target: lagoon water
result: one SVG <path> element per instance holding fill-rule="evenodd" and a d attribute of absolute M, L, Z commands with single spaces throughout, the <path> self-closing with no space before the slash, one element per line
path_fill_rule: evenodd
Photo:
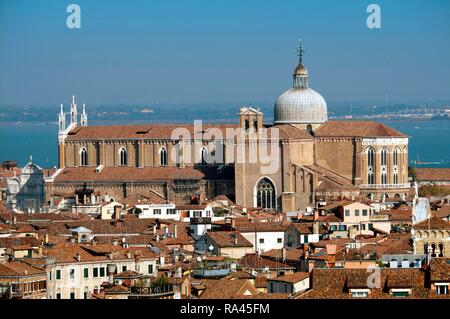
<path fill-rule="evenodd" d="M 26 164 L 30 155 L 34 156 L 32 161 L 43 167 L 51 167 L 57 165 L 57 125 L 43 124 L 37 124 L 33 122 L 26 122 L 18 124 L 0 124 L 0 161 L 7 160 L 18 160 L 20 167 Z M 450 167 L 450 121 L 442 120 L 424 121 L 388 120 L 382 122 L 410 136 L 409 147 L 409 157 L 410 165 L 415 166 L 410 162 L 418 159 L 429 164 L 420 165 L 417 167 Z"/>

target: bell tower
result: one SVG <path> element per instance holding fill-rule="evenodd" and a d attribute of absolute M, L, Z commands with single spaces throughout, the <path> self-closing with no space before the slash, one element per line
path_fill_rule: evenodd
<path fill-rule="evenodd" d="M 245 106 L 240 109 L 239 116 L 240 128 L 244 130 L 242 131 L 249 132 L 254 132 L 252 133 L 260 132 L 263 126 L 263 113 L 258 109 L 260 108 L 246 107 Z"/>

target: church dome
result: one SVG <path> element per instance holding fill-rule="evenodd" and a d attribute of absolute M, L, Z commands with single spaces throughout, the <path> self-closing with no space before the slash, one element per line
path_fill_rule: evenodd
<path fill-rule="evenodd" d="M 275 104 L 275 123 L 278 124 L 286 123 L 299 124 L 307 124 L 322 123 L 327 120 L 327 106 L 323 97 L 317 92 L 310 88 L 297 88 L 293 88 L 288 90 L 279 96 Z"/>
<path fill-rule="evenodd" d="M 327 121 L 327 105 L 323 97 L 317 92 L 309 87 L 308 80 L 308 71 L 302 62 L 303 50 L 301 43 L 298 50 L 299 54 L 299 63 L 294 71 L 293 78 L 293 88 L 289 89 L 279 96 L 275 103 L 274 112 L 275 124 L 283 124 L 287 123 L 294 124 L 317 124 Z"/>

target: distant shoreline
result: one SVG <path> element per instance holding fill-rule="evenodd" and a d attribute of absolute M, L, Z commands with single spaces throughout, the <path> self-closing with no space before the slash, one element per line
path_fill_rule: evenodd
<path fill-rule="evenodd" d="M 440 119 L 432 118 L 414 118 L 382 117 L 377 116 L 375 117 L 360 117 L 344 118 L 346 117 L 331 118 L 328 120 L 364 121 L 395 121 L 412 122 L 416 121 L 425 122 L 446 121 L 450 121 L 450 118 L 444 118 Z M 106 120 L 102 121 L 98 120 L 92 121 L 89 123 L 96 125 L 105 125 L 130 124 L 128 125 L 137 124 L 150 124 L 161 123 L 166 124 L 170 123 L 179 124 L 185 124 L 189 123 L 188 121 L 170 120 L 158 119 L 160 120 L 137 120 L 131 119 L 129 120 Z M 43 122 L 37 121 L 6 121 L 4 122 L 0 122 L 0 126 L 24 126 L 28 125 L 39 126 L 57 126 L 58 124 L 55 120 L 54 122 L 48 121 Z M 237 120 L 231 121 L 228 119 L 217 119 L 213 120 L 209 119 L 203 121 L 206 123 L 237 123 Z M 273 120 L 272 118 L 266 118 L 269 122 Z M 194 119 L 190 120 L 194 122 Z M 197 120 L 202 120 L 198 118 Z"/>

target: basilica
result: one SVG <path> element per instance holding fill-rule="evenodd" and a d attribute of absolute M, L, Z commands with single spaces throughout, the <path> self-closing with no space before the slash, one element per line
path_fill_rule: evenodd
<path fill-rule="evenodd" d="M 189 204 L 193 198 L 198 198 L 200 202 L 218 195 L 226 195 L 242 207 L 257 208 L 285 212 L 305 210 L 320 201 L 335 199 L 359 199 L 363 198 L 382 201 L 388 198 L 404 199 L 411 193 L 408 181 L 408 136 L 383 124 L 372 121 L 328 120 L 326 100 L 310 87 L 308 71 L 303 62 L 303 47 L 299 47 L 299 62 L 293 73 L 293 86 L 277 98 L 274 107 L 274 123 L 265 123 L 263 113 L 256 107 L 242 107 L 238 113 L 237 124 L 204 125 L 190 124 L 183 125 L 149 124 L 110 126 L 89 126 L 84 104 L 79 123 L 76 101 L 74 97 L 70 107 L 70 122 L 66 124 L 66 115 L 62 105 L 59 117 L 58 148 L 59 166 L 53 175 L 45 179 L 45 190 L 46 202 L 50 205 L 71 194 L 76 194 L 78 201 L 83 204 L 107 198 L 119 201 L 129 196 L 139 194 L 156 200 L 178 204 Z M 266 149 L 266 156 L 261 156 L 260 148 Z"/>

